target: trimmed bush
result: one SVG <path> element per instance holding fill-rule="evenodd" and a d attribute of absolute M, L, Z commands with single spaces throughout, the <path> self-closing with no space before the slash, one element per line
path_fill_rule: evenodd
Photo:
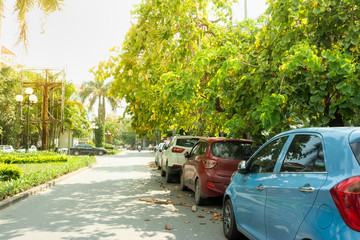
<path fill-rule="evenodd" d="M 15 180 L 21 177 L 22 175 L 22 169 L 14 165 L 2 164 L 0 164 L 0 181 L 8 181 L 12 179 Z"/>
<path fill-rule="evenodd" d="M 38 164 L 22 164 L 18 166 L 21 168 L 24 174 L 17 179 L 11 179 L 8 181 L 0 182 L 0 200 L 5 198 L 27 190 L 35 186 L 39 185 L 68 173 L 76 170 L 90 165 L 96 162 L 96 158 L 92 156 L 87 156 L 83 157 L 70 157 L 67 162 L 55 162 Z"/>
<path fill-rule="evenodd" d="M 0 163 L 13 164 L 18 164 L 39 163 L 60 162 L 64 162 L 68 161 L 69 156 L 65 155 L 60 155 L 47 152 L 42 153 L 44 152 L 35 153 L 31 152 L 29 153 L 25 153 L 5 154 L 0 154 Z"/>

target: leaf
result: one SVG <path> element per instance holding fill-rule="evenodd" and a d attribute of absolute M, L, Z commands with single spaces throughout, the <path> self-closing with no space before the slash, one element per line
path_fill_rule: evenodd
<path fill-rule="evenodd" d="M 171 230 L 172 228 L 166 224 L 165 225 L 165 230 Z"/>

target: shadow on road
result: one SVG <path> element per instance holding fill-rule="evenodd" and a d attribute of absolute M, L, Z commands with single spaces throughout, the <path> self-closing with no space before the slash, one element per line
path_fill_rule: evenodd
<path fill-rule="evenodd" d="M 211 199 L 208 206 L 198 208 L 197 212 L 192 212 L 191 207 L 194 203 L 193 193 L 189 191 L 184 192 L 178 190 L 178 184 L 165 184 L 163 179 L 157 170 L 149 166 L 153 159 L 153 155 L 149 151 L 136 154 L 129 153 L 113 156 L 106 156 L 98 158 L 99 164 L 95 167 L 65 181 L 51 189 L 35 196 L 31 197 L 0 212 L 0 222 L 1 228 L 0 239 L 151 239 L 224 239 L 222 232 L 222 222 L 218 219 L 214 220 L 214 212 L 221 213 L 221 199 Z M 143 201 L 139 199 L 150 199 L 168 201 L 175 204 L 159 204 Z M 165 223 L 172 229 L 165 231 Z"/>

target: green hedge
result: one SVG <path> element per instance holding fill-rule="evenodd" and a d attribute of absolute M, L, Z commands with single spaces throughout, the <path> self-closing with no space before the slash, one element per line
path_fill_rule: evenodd
<path fill-rule="evenodd" d="M 35 153 L 32 152 L 28 153 L 22 153 L 4 154 L 0 154 L 0 163 L 13 164 L 19 164 L 38 163 L 59 162 L 64 162 L 68 161 L 69 157 L 66 155 L 59 155 L 55 153 L 47 152 L 37 152 Z"/>
<path fill-rule="evenodd" d="M 4 164 L 0 164 L 0 181 L 8 181 L 12 179 L 15 180 L 21 177 L 23 173 L 21 168 L 20 168 L 15 165 Z"/>
<path fill-rule="evenodd" d="M 44 183 L 65 174 L 90 165 L 96 162 L 96 158 L 92 156 L 84 156 L 80 157 L 70 157 L 67 162 L 35 163 L 37 164 L 21 164 L 17 167 L 21 168 L 24 174 L 19 178 L 15 180 L 13 179 L 4 182 L 0 182 L 0 200 L 5 198 L 27 190 L 33 187 Z"/>

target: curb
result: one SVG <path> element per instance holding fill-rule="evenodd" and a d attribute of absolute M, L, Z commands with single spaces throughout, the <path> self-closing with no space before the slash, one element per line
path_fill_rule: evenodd
<path fill-rule="evenodd" d="M 0 201 L 0 210 L 4 209 L 12 205 L 37 193 L 45 190 L 56 185 L 58 183 L 84 171 L 96 165 L 98 163 L 93 163 L 95 164 L 90 165 L 61 176 L 53 180 L 51 180 L 45 183 L 20 193 Z"/>

